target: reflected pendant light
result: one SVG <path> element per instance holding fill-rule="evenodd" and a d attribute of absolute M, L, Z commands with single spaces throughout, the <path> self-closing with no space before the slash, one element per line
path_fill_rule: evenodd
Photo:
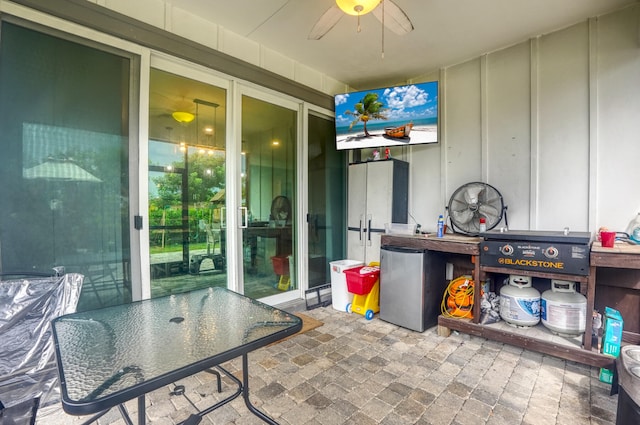
<path fill-rule="evenodd" d="M 195 115 L 191 113 L 182 111 L 177 111 L 172 113 L 172 117 L 178 122 L 181 123 L 188 123 L 192 122 L 195 118 Z"/>

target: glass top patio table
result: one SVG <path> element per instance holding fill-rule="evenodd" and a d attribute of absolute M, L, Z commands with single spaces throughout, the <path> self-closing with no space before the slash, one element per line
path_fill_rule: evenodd
<path fill-rule="evenodd" d="M 63 409 L 68 413 L 78 415 L 92 414 L 106 410 L 132 399 L 142 397 L 149 392 L 196 373 L 243 355 L 243 375 L 247 378 L 247 353 L 298 332 L 302 325 L 300 318 L 224 288 L 207 288 L 190 292 L 62 316 L 52 321 L 58 368 L 60 377 Z M 248 383 L 244 382 L 245 400 L 248 404 Z"/>

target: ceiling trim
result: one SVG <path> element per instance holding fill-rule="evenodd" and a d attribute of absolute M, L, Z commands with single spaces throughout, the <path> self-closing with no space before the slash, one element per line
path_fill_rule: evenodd
<path fill-rule="evenodd" d="M 21 0 L 10 0 L 24 6 L 131 42 L 189 61 L 243 80 L 248 81 L 273 90 L 333 111 L 334 107 L 333 97 L 314 89 L 257 66 L 154 26 L 145 23 L 85 0 Z"/>

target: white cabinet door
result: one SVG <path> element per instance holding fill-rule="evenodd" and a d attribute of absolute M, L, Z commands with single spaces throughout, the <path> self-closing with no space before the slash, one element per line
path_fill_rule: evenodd
<path fill-rule="evenodd" d="M 348 181 L 347 241 L 347 258 L 353 260 L 364 261 L 365 251 L 366 229 L 366 193 L 367 163 L 361 164 L 353 164 L 349 166 Z"/>
<path fill-rule="evenodd" d="M 381 237 L 382 233 L 378 232 L 370 232 L 369 235 L 369 240 L 366 246 L 363 262 L 368 265 L 372 262 L 380 262 L 380 257 Z"/>
<path fill-rule="evenodd" d="M 367 196 L 367 163 L 353 164 L 349 166 L 348 183 L 348 217 L 347 224 L 350 229 L 358 228 L 365 225 L 365 220 Z"/>
<path fill-rule="evenodd" d="M 393 171 L 394 161 L 382 161 L 380 162 L 372 162 L 368 163 L 367 176 L 367 203 L 366 208 L 371 220 L 371 229 L 378 230 L 384 230 L 386 223 L 391 223 L 391 218 L 393 194 Z"/>
<path fill-rule="evenodd" d="M 380 261 L 381 236 L 384 232 L 385 224 L 393 222 L 394 192 L 397 165 L 405 165 L 404 171 L 408 170 L 406 163 L 399 164 L 393 160 L 388 161 L 376 161 L 349 165 L 347 251 L 348 259 L 362 261 L 366 264 Z M 406 205 L 406 197 L 401 197 Z M 406 186 L 406 175 L 404 181 Z"/>
<path fill-rule="evenodd" d="M 362 233 L 350 229 L 347 233 L 347 259 L 365 262 L 365 246 L 364 241 L 366 237 L 366 233 L 362 232 Z"/>

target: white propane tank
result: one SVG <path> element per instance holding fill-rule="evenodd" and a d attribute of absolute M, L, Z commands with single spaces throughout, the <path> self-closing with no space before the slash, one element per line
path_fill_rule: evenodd
<path fill-rule="evenodd" d="M 576 292 L 575 287 L 575 282 L 559 280 L 551 280 L 551 289 L 542 293 L 541 298 L 541 318 L 542 324 L 552 332 L 561 336 L 566 336 L 570 337 L 579 335 L 585 332 L 586 320 L 586 306 L 587 302 L 586 297 Z"/>
<path fill-rule="evenodd" d="M 540 295 L 539 291 L 532 287 L 532 278 L 527 276 L 510 275 L 508 284 L 503 286 L 500 291 L 500 317 L 508 323 L 517 326 L 535 326 L 540 320 Z"/>

